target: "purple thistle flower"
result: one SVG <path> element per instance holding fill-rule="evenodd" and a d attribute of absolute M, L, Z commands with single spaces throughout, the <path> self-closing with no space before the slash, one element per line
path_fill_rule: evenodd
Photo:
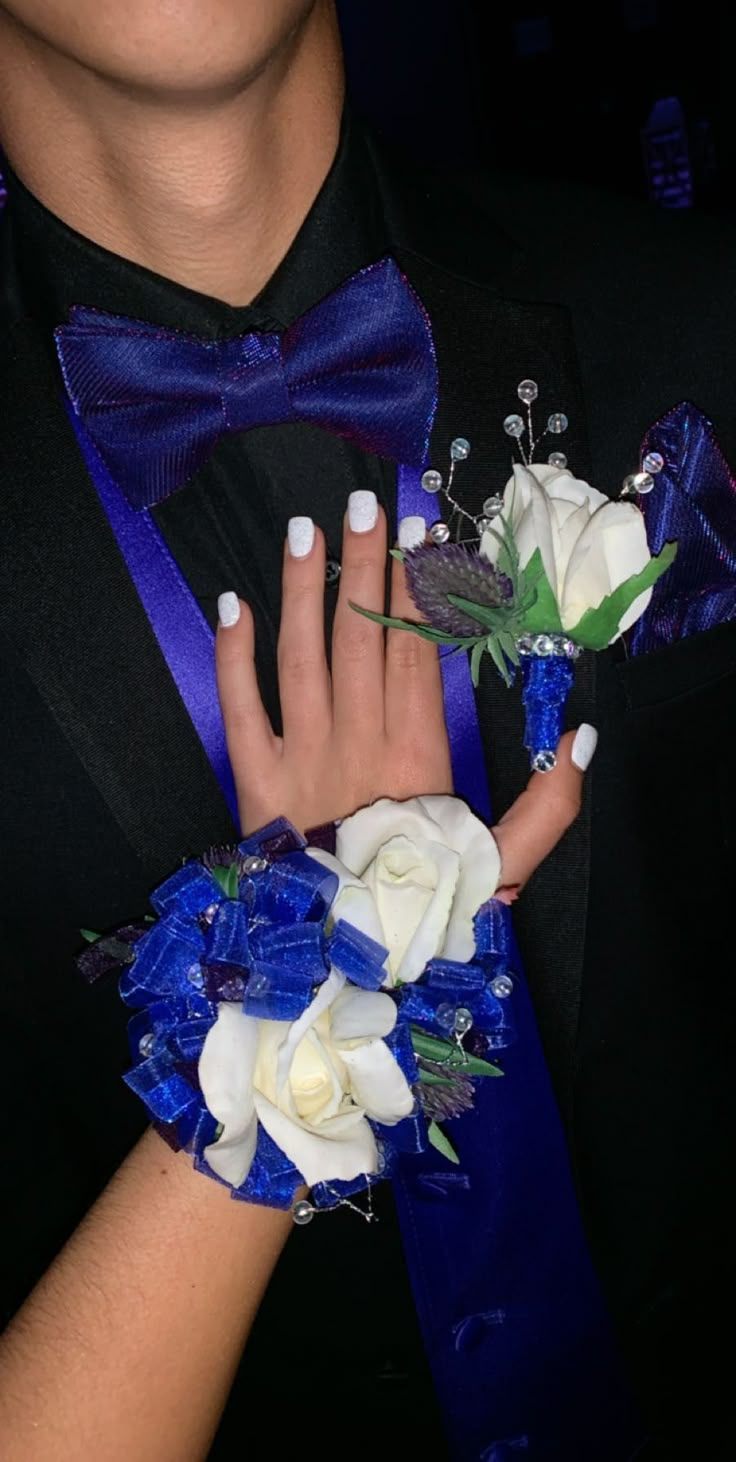
<path fill-rule="evenodd" d="M 447 1079 L 447 1084 L 437 1085 L 419 1081 L 416 1089 L 422 1109 L 428 1121 L 442 1122 L 461 1115 L 472 1108 L 474 1104 L 474 1088 L 471 1080 L 456 1068 L 451 1068 L 446 1065 L 423 1058 L 419 1062 L 420 1068 Z"/>
<path fill-rule="evenodd" d="M 441 547 L 423 545 L 405 553 L 404 561 L 410 595 L 425 620 L 434 627 L 459 638 L 483 635 L 483 626 L 449 603 L 447 596 L 453 594 L 488 608 L 507 605 L 513 593 L 512 581 L 474 551 L 463 544 L 448 544 Z"/>

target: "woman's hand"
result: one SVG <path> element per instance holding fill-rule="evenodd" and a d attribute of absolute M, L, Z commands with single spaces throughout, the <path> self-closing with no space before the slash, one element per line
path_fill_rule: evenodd
<path fill-rule="evenodd" d="M 438 659 L 433 646 L 406 632 L 388 631 L 352 610 L 350 601 L 380 613 L 384 610 L 387 543 L 385 516 L 371 492 L 352 493 L 345 520 L 340 584 L 332 640 L 332 674 L 327 667 L 324 628 L 325 543 L 321 531 L 307 518 L 291 519 L 284 551 L 282 611 L 278 650 L 278 671 L 284 736 L 275 736 L 262 705 L 255 672 L 253 619 L 247 606 L 228 594 L 220 600 L 221 625 L 217 638 L 218 681 L 243 830 L 249 832 L 281 814 L 302 830 L 339 818 L 384 795 L 399 800 L 420 794 L 453 790 Z M 402 566 L 393 561 L 391 614 L 405 616 L 415 612 L 406 591 Z"/>
<path fill-rule="evenodd" d="M 437 649 L 432 644 L 404 631 L 384 629 L 350 609 L 350 603 L 383 612 L 387 545 L 385 517 L 371 492 L 352 493 L 344 526 L 342 568 L 332 644 L 332 671 L 328 670 L 324 633 L 325 542 L 319 529 L 307 518 L 291 519 L 284 552 L 282 613 L 278 650 L 278 670 L 284 735 L 275 736 L 262 704 L 255 671 L 253 622 L 249 607 L 230 593 L 221 596 L 217 651 L 218 682 L 243 831 L 250 832 L 282 814 L 303 830 L 346 816 L 382 796 L 400 800 L 419 795 L 453 791 Z M 502 859 L 502 896 L 511 899 L 580 812 L 583 772 L 594 752 L 596 732 L 588 726 L 561 738 L 555 771 L 532 776 L 527 788 L 493 830 Z M 417 613 L 407 591 L 402 566 L 393 560 L 390 615 L 411 618 Z M 420 521 L 413 518 L 400 526 L 400 541 L 406 548 L 416 544 Z"/>

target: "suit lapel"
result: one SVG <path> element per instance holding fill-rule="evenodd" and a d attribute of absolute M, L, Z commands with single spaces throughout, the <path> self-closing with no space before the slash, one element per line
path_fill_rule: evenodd
<path fill-rule="evenodd" d="M 565 411 L 571 427 L 563 439 L 549 437 L 538 457 L 542 462 L 553 448 L 564 450 L 576 475 L 591 478 L 584 403 L 571 316 L 566 308 L 541 302 L 524 283 L 524 256 L 507 233 L 457 213 L 450 203 L 418 189 L 394 194 L 389 176 L 377 159 L 384 197 L 400 261 L 427 307 L 436 340 L 440 382 L 439 408 L 432 444 L 432 465 L 446 472 L 451 439 L 460 434 L 471 440 L 471 455 L 455 482 L 460 500 L 476 512 L 490 493 L 502 489 L 511 471 L 512 445 L 502 428 L 505 416 L 519 408 L 516 386 L 529 376 L 539 384 L 538 423 L 554 411 Z M 536 873 L 517 909 L 515 923 L 549 1063 L 561 1103 L 568 1103 L 584 961 L 589 859 L 591 777 L 587 780 L 584 811 L 557 848 Z M 525 785 L 529 775 L 528 758 L 522 744 L 523 716 L 518 687 L 508 692 L 486 658 L 477 697 L 495 817 L 501 816 Z M 572 727 L 587 719 L 595 724 L 595 657 L 586 654 L 578 664 L 566 722 Z M 459 239 L 469 238 L 468 258 L 483 282 L 463 278 L 426 256 L 429 245 L 442 259 L 451 257 L 451 242 L 443 237 L 448 217 L 454 236 L 454 256 L 459 256 Z M 483 239 L 484 258 L 474 258 L 476 236 Z M 407 213 L 406 196 L 412 196 L 412 211 Z"/>
<path fill-rule="evenodd" d="M 216 781 L 162 657 L 83 463 L 59 396 L 58 376 L 44 333 L 26 320 L 11 329 L 0 355 L 0 395 L 3 405 L 4 464 L 0 511 L 2 542 L 13 548 L 0 556 L 0 620 L 28 673 L 153 882 L 166 873 L 186 854 L 234 833 Z"/>

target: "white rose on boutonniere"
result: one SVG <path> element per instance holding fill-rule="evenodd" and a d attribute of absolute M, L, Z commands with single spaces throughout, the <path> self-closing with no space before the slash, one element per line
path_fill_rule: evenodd
<path fill-rule="evenodd" d="M 601 649 L 616 639 L 642 615 L 651 597 L 652 585 L 674 558 L 674 545 L 653 559 L 648 546 L 643 515 L 635 502 L 613 501 L 566 470 L 549 465 L 517 466 L 505 490 L 501 520 L 515 542 L 520 567 L 537 580 L 538 598 L 524 628 L 534 631 L 564 632 L 584 648 Z M 495 565 L 503 555 L 497 522 L 482 535 L 480 554 Z"/>
<path fill-rule="evenodd" d="M 461 800 L 450 796 L 432 795 L 397 803 L 385 798 L 345 819 L 336 831 L 336 857 L 312 848 L 309 853 L 337 873 L 341 883 L 331 910 L 333 919 L 345 919 L 388 949 L 387 984 L 415 982 L 431 959 L 441 957 L 461 962 L 469 962 L 475 951 L 473 920 L 479 908 L 493 896 L 500 876 L 500 855 L 492 834 Z"/>
<path fill-rule="evenodd" d="M 415 1104 L 412 1091 L 385 1040 L 396 1024 L 397 1007 L 389 995 L 348 985 L 343 976 L 333 970 L 303 1014 L 294 1022 L 256 1019 L 244 1013 L 239 1003 L 220 1003 L 216 1022 L 207 1034 L 199 1062 L 199 1081 L 208 1109 L 222 1126 L 220 1137 L 203 1152 L 213 1171 L 237 1188 L 245 1181 L 255 1155 L 259 1123 L 312 1187 L 321 1182 L 347 1181 L 377 1171 L 379 1154 L 368 1118 L 392 1126 L 410 1114 Z"/>

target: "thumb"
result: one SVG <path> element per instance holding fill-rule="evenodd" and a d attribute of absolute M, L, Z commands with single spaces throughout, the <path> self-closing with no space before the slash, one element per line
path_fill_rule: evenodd
<path fill-rule="evenodd" d="M 582 798 L 584 772 L 591 762 L 597 742 L 597 730 L 585 722 L 574 732 L 565 733 L 557 747 L 557 764 L 551 772 L 533 774 L 526 788 L 493 830 L 501 858 L 500 896 L 509 903 L 579 814 Z"/>

